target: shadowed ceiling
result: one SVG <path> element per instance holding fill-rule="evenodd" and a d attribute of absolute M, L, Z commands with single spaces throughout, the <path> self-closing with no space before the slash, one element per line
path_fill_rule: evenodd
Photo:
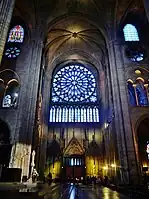
<path fill-rule="evenodd" d="M 27 24 L 30 29 L 38 27 L 39 32 L 46 38 L 46 52 L 51 63 L 53 55 L 55 55 L 55 57 L 63 52 L 67 52 L 73 49 L 78 49 L 81 51 L 87 52 L 92 55 L 94 54 L 98 59 L 102 60 L 105 49 L 106 50 L 105 46 L 107 37 L 109 41 L 115 38 L 116 31 L 119 24 L 125 17 L 128 12 L 134 10 L 135 12 L 140 11 L 143 7 L 142 0 L 70 0 L 32 0 L 28 0 L 24 1 L 20 0 L 16 0 L 16 4 L 15 15 L 21 15 Z"/>

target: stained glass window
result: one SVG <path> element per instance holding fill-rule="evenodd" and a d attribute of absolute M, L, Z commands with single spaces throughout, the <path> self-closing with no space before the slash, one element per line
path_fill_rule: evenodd
<path fill-rule="evenodd" d="M 11 29 L 9 33 L 8 42 L 13 42 L 11 43 L 15 42 L 22 43 L 24 39 L 24 30 L 22 26 L 18 25 L 17 25 Z"/>
<path fill-rule="evenodd" d="M 82 65 L 76 64 L 72 64 L 70 65 L 66 65 L 65 67 L 61 68 L 54 74 L 52 84 L 51 102 L 50 111 L 50 117 L 49 122 L 68 122 L 72 123 L 77 122 L 99 122 L 99 110 L 97 94 L 97 89 L 96 80 L 93 72 L 91 71 L 87 68 Z"/>
<path fill-rule="evenodd" d="M 19 56 L 20 54 L 20 49 L 17 47 L 11 47 L 6 49 L 5 54 L 8 58 L 15 58 Z"/>
<path fill-rule="evenodd" d="M 125 41 L 139 41 L 139 38 L 137 30 L 135 26 L 131 24 L 126 24 L 123 29 Z"/>
<path fill-rule="evenodd" d="M 96 83 L 95 78 L 91 71 L 84 67 L 79 65 L 69 65 L 71 66 L 66 66 L 66 67 L 59 70 L 55 75 L 53 81 L 52 100 L 54 102 L 96 102 L 97 100 L 96 91 L 95 93 L 96 87 Z"/>

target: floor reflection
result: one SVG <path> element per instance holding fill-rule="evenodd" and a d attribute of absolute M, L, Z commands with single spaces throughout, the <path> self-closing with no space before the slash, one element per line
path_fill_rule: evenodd
<path fill-rule="evenodd" d="M 103 188 L 102 191 L 103 195 L 103 199 L 110 199 L 112 198 L 108 196 L 110 196 L 109 189 L 107 188 Z"/>
<path fill-rule="evenodd" d="M 72 188 L 71 192 L 70 197 L 69 199 L 75 199 L 75 195 L 76 191 L 74 187 L 70 187 L 71 190 Z"/>

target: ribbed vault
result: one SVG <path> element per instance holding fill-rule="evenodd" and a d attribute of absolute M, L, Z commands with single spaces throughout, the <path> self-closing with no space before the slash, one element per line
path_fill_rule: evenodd
<path fill-rule="evenodd" d="M 88 22 L 88 21 L 78 17 L 68 17 L 67 20 L 61 20 L 52 26 L 48 33 L 47 38 L 46 49 L 46 53 L 48 58 L 48 62 L 53 62 L 53 58 L 55 58 L 60 55 L 74 50 L 75 51 L 82 51 L 89 54 L 93 56 L 94 55 L 98 54 L 98 58 L 101 62 L 103 59 L 103 57 L 105 49 L 105 40 L 100 31 L 93 25 Z"/>

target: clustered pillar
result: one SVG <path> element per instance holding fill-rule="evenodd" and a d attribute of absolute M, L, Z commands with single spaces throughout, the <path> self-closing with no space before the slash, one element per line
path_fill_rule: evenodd
<path fill-rule="evenodd" d="M 22 177 L 25 176 L 30 177 L 29 171 L 30 165 L 31 156 L 33 148 L 32 147 L 34 128 L 34 124 L 36 112 L 36 105 L 38 94 L 38 90 L 39 86 L 38 84 L 40 75 L 43 44 L 43 39 L 40 35 L 40 32 L 38 28 L 37 29 L 33 29 L 31 33 L 31 39 L 27 42 L 29 43 L 25 44 L 23 50 L 27 50 L 26 51 L 18 61 L 17 69 L 16 69 L 18 73 L 19 73 L 22 80 L 21 88 L 20 89 L 20 93 L 22 93 L 22 95 L 20 95 L 20 106 L 19 119 L 21 122 L 21 126 L 18 122 L 18 129 L 19 137 L 17 141 L 12 148 L 12 152 L 11 156 L 10 165 L 11 168 L 21 168 L 22 170 Z M 24 69 L 25 67 L 25 71 L 24 73 Z M 26 73 L 26 75 L 23 74 Z M 25 76 L 24 78 L 22 77 Z"/>
<path fill-rule="evenodd" d="M 115 118 L 114 117 L 115 122 L 115 126 L 117 135 L 116 134 L 119 154 L 120 164 L 119 166 L 121 175 L 121 180 L 126 184 L 131 182 L 136 183 L 138 182 L 138 166 L 136 163 L 136 156 L 134 146 L 133 139 L 131 135 L 132 133 L 129 112 L 127 93 L 126 86 L 126 81 L 124 73 L 124 65 L 121 53 L 120 45 L 117 41 L 113 41 L 109 43 L 108 47 L 109 53 L 110 69 L 111 73 L 112 83 L 113 101 Z"/>
<path fill-rule="evenodd" d="M 0 3 L 0 64 L 2 59 L 2 58 L 5 44 L 7 36 L 8 31 L 12 16 L 14 6 L 15 2 L 15 0 L 1 0 Z"/>

